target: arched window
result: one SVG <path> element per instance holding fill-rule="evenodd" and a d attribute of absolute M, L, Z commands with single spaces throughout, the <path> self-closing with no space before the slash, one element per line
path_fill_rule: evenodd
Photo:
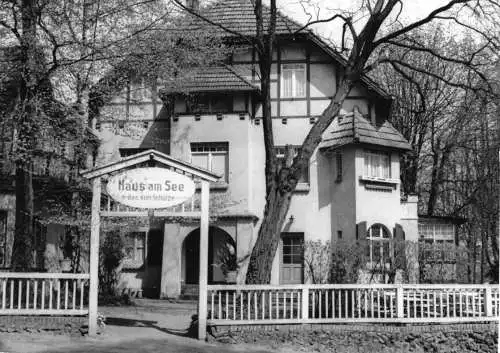
<path fill-rule="evenodd" d="M 369 245 L 367 249 L 369 252 L 368 257 L 372 266 L 382 266 L 390 262 L 392 256 L 391 241 L 391 234 L 388 229 L 388 228 L 381 224 L 377 223 L 372 225 L 367 231 L 367 239 Z"/>

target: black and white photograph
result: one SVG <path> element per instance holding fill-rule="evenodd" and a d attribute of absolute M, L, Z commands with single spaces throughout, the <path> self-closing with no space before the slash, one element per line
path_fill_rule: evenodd
<path fill-rule="evenodd" d="M 500 310 L 499 264 L 500 202 L 500 0 L 0 0 L 0 353 L 176 353 L 313 353 L 498 353 Z"/>

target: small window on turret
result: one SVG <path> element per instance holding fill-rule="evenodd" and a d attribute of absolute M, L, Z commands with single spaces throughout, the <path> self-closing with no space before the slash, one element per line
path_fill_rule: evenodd
<path fill-rule="evenodd" d="M 364 176 L 366 177 L 382 179 L 387 179 L 391 178 L 390 154 L 386 152 L 378 151 L 366 150 L 364 156 Z"/>
<path fill-rule="evenodd" d="M 336 152 L 336 182 L 338 182 L 338 183 L 342 181 L 343 167 L 342 152 L 338 150 Z"/>

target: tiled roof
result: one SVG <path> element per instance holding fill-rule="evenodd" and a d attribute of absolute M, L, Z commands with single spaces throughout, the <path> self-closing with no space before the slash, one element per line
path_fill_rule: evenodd
<path fill-rule="evenodd" d="M 256 19 L 252 2 L 251 0 L 219 0 L 207 8 L 201 11 L 200 15 L 209 20 L 214 22 L 228 30 L 239 33 L 245 36 L 256 36 Z M 290 34 L 299 30 L 302 26 L 287 17 L 278 11 L 277 13 L 276 30 L 276 34 Z M 213 34 L 220 33 L 229 34 L 222 28 L 211 24 L 191 14 L 191 21 L 186 25 L 193 29 L 209 29 Z M 270 10 L 267 6 L 263 6 L 264 28 L 267 28 L 270 18 Z"/>
<path fill-rule="evenodd" d="M 256 19 L 252 2 L 251 0 L 219 0 L 200 12 L 200 15 L 212 22 L 212 24 L 194 15 L 189 14 L 189 19 L 181 26 L 182 30 L 186 30 L 195 31 L 197 30 L 208 31 L 211 35 L 232 36 L 227 30 L 241 35 L 251 37 L 256 35 Z M 281 35 L 294 35 L 298 33 L 303 35 L 307 35 L 307 38 L 323 49 L 335 60 L 343 66 L 347 65 L 347 59 L 311 30 L 307 28 L 298 32 L 303 26 L 286 16 L 278 10 L 276 24 L 276 34 Z M 391 99 L 390 95 L 375 83 L 368 76 L 363 75 L 360 80 L 366 84 L 369 89 L 374 91 L 385 99 Z M 264 28 L 267 28 L 270 20 L 270 7 L 263 5 Z"/>
<path fill-rule="evenodd" d="M 180 92 L 184 93 L 197 92 L 224 91 L 251 91 L 260 89 L 257 86 L 253 85 L 239 74 L 236 69 L 228 66 L 220 66 L 214 67 L 198 68 L 194 69 L 187 75 L 170 82 L 167 82 L 164 89 L 162 89 L 162 93 L 169 93 Z"/>
<path fill-rule="evenodd" d="M 365 118 L 359 112 L 354 112 L 339 116 L 333 124 L 333 130 L 323 136 L 323 140 L 320 144 L 320 149 L 334 149 L 344 145 L 356 143 L 383 146 L 401 150 L 411 150 L 411 146 L 399 131 L 396 130 L 389 121 L 385 121 L 381 126 L 375 126 Z"/>

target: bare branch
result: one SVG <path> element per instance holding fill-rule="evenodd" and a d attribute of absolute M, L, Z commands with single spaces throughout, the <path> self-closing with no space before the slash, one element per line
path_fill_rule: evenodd
<path fill-rule="evenodd" d="M 373 44 L 373 46 L 376 47 L 382 43 L 387 42 L 392 39 L 396 38 L 401 35 L 409 32 L 417 28 L 434 20 L 437 15 L 451 9 L 454 5 L 459 4 L 464 4 L 472 0 L 453 0 L 445 5 L 440 7 L 433 11 L 426 17 L 391 33 L 377 40 Z"/>

